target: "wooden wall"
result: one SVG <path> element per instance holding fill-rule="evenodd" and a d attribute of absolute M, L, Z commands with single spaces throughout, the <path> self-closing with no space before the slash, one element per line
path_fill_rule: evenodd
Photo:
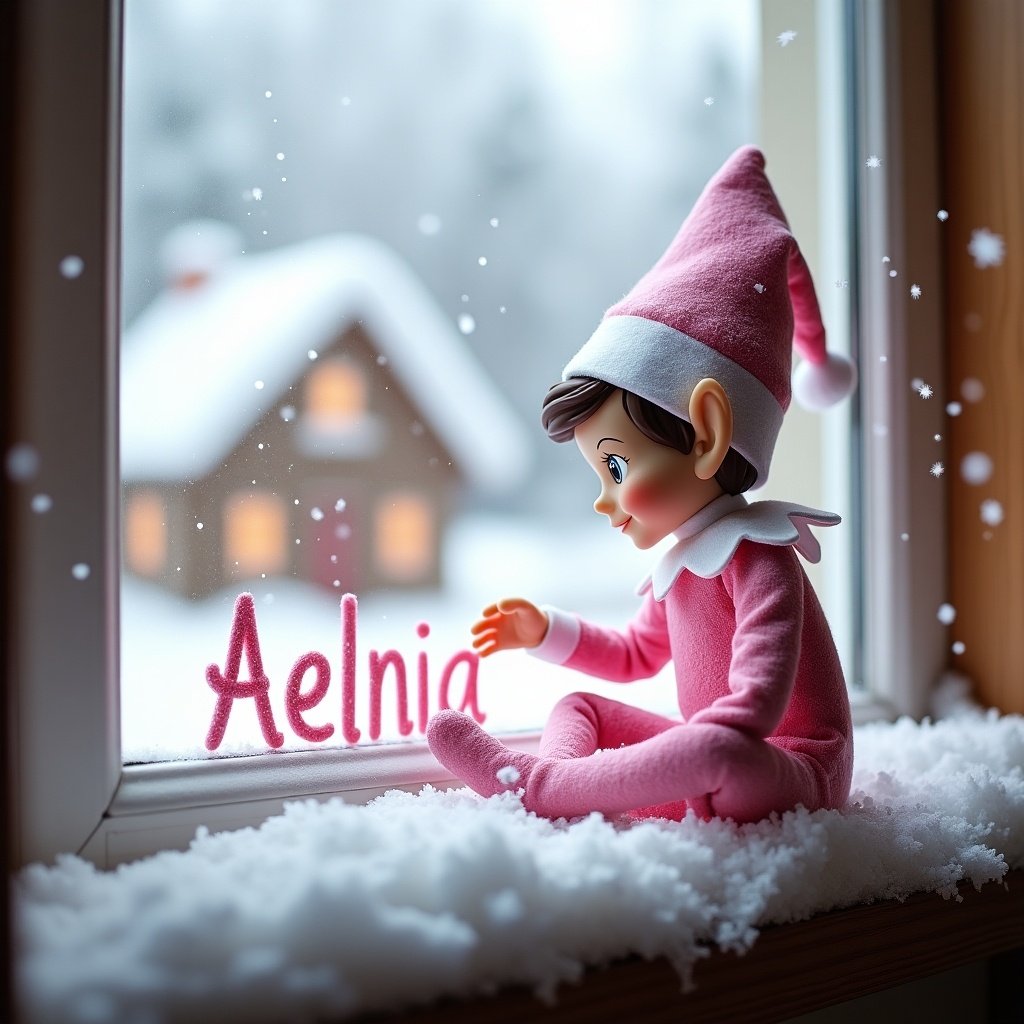
<path fill-rule="evenodd" d="M 964 644 L 962 654 L 951 651 L 950 663 L 974 678 L 979 700 L 1007 711 L 1024 712 L 1024 4 L 1019 0 L 946 0 L 941 4 L 944 180 L 943 204 L 950 214 L 944 230 L 947 372 L 945 400 L 961 402 L 962 414 L 947 419 L 950 543 L 951 602 L 958 612 L 949 640 Z M 968 249 L 974 231 L 985 228 L 1002 238 L 1006 252 L 1000 265 L 979 268 Z M 987 453 L 995 468 L 989 481 L 975 485 L 962 479 L 961 460 L 970 452 Z M 999 501 L 1004 518 L 996 526 L 982 521 L 981 506 L 988 500 Z M 980 381 L 984 395 L 963 394 L 964 381 Z"/>

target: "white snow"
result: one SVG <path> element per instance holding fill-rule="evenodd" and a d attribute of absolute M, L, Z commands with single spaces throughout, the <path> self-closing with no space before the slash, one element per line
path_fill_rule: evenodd
<path fill-rule="evenodd" d="M 709 944 L 740 951 L 750 948 L 763 925 L 801 920 L 825 910 L 925 891 L 956 899 L 960 880 L 981 887 L 1024 865 L 1024 717 L 967 711 L 939 723 L 904 721 L 858 728 L 854 791 L 844 811 L 797 811 L 742 828 L 725 821 L 614 823 L 597 816 L 556 824 L 526 813 L 512 792 L 485 801 L 466 791 L 390 792 L 366 806 L 310 801 L 292 804 L 258 828 L 211 835 L 200 829 L 188 852 L 166 852 L 104 873 L 73 855 L 22 870 L 14 882 L 17 973 L 24 1016 L 34 1024 L 216 1020 L 223 1024 L 342 1018 L 362 1011 L 397 1010 L 448 995 L 487 993 L 504 984 L 525 983 L 547 999 L 585 968 L 632 954 L 667 957 L 685 980 Z"/>

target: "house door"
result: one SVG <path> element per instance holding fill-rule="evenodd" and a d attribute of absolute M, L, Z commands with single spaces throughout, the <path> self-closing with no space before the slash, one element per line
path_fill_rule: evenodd
<path fill-rule="evenodd" d="M 365 581 L 364 559 L 367 531 L 365 523 L 365 493 L 356 483 L 342 479 L 325 479 L 310 482 L 301 512 L 306 528 L 297 533 L 302 539 L 302 553 L 299 559 L 299 571 L 308 581 L 338 593 L 350 592 L 358 594 Z"/>

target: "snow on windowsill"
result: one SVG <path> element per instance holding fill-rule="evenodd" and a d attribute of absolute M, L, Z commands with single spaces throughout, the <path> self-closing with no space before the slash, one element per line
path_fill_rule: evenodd
<path fill-rule="evenodd" d="M 629 955 L 668 958 L 684 979 L 711 945 L 744 952 L 764 925 L 802 920 L 831 909 L 929 891 L 955 898 L 958 880 L 981 887 L 1024 865 L 1024 718 L 989 712 L 921 724 L 909 720 L 858 727 L 854 792 L 845 811 L 796 812 L 742 828 L 721 820 L 616 824 L 594 816 L 571 823 L 552 823 L 528 814 L 510 794 L 484 801 L 465 791 L 390 792 L 366 806 L 309 802 L 293 804 L 255 830 L 198 835 L 187 853 L 167 852 L 105 873 L 73 855 L 22 870 L 15 881 L 17 969 L 25 1018 L 31 1022 L 176 1021 L 216 1018 L 223 1023 L 340 1018 L 373 1010 L 399 1010 L 450 994 L 467 996 L 522 982 L 546 998 L 586 968 Z"/>

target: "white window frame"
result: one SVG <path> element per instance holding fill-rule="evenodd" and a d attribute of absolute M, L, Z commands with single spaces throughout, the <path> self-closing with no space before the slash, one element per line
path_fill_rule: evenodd
<path fill-rule="evenodd" d="M 117 359 L 119 304 L 120 3 L 116 0 L 24 0 L 18 4 L 14 176 L 15 208 L 11 371 L 7 379 L 8 444 L 29 443 L 40 456 L 37 478 L 8 484 L 5 658 L 9 681 L 8 748 L 14 764 L 14 863 L 51 860 L 58 852 L 79 851 L 103 866 L 188 842 L 199 824 L 217 828 L 256 824 L 291 798 L 336 795 L 363 801 L 391 787 L 449 780 L 422 744 L 271 754 L 253 757 L 122 767 L 120 759 L 118 641 L 120 485 L 117 454 Z M 913 484 L 922 463 L 921 439 L 941 430 L 941 408 L 911 399 L 910 376 L 940 380 L 939 329 L 910 332 L 872 253 L 883 246 L 897 267 L 928 267 L 937 286 L 937 246 L 901 218 L 902 181 L 934 189 L 934 154 L 900 147 L 905 112 L 895 68 L 892 5 L 870 0 L 862 4 L 817 3 L 819 32 L 837 32 L 847 16 L 871 43 L 858 58 L 864 99 L 850 168 L 861 164 L 860 140 L 883 151 L 883 165 L 870 181 L 878 192 L 861 229 L 861 258 L 849 286 L 862 314 L 862 418 L 889 424 L 889 443 L 863 445 L 862 549 L 873 553 L 864 570 L 865 682 L 892 711 L 920 714 L 945 661 L 945 640 L 932 608 L 911 596 L 942 593 L 945 575 L 941 482 L 925 502 Z M 846 141 L 825 129 L 819 133 L 822 164 L 831 170 Z M 71 281 L 60 276 L 60 260 L 71 253 L 84 259 L 84 273 Z M 28 504 L 35 487 L 53 496 L 53 510 L 41 517 Z M 70 568 L 80 562 L 91 567 L 88 580 L 74 579 Z M 843 212 L 831 211 L 824 225 L 841 223 Z M 879 372 L 878 355 L 888 355 L 888 373 Z M 527 750 L 537 737 L 517 737 Z M 870 135 L 885 125 L 885 139 Z"/>

